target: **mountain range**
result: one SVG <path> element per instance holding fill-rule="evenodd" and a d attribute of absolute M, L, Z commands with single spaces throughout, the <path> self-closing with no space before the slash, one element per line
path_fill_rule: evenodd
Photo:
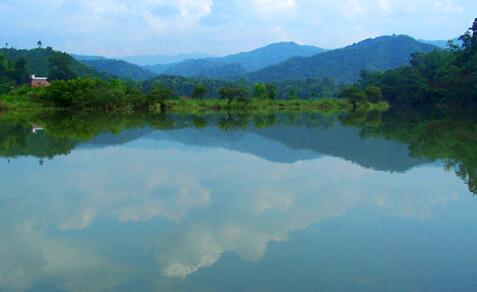
<path fill-rule="evenodd" d="M 248 128 L 229 131 L 224 131 L 214 127 L 209 127 L 199 130 L 188 127 L 165 131 L 159 131 L 149 128 L 126 130 L 114 135 L 110 134 L 99 135 L 92 140 L 81 145 L 80 148 L 98 148 L 110 145 L 121 145 L 137 140 L 142 140 L 141 146 L 136 142 L 134 147 L 154 147 L 152 140 L 161 141 L 179 142 L 188 145 L 222 148 L 249 154 L 274 162 L 287 163 L 317 159 L 324 156 L 338 157 L 350 161 L 364 167 L 382 171 L 405 172 L 417 166 L 429 163 L 427 159 L 412 158 L 406 145 L 393 141 L 370 138 L 365 139 L 360 136 L 358 129 L 336 125 L 332 127 L 323 125 L 319 127 L 307 127 L 287 125 L 278 125 L 273 127 L 264 129 Z"/>
<path fill-rule="evenodd" d="M 147 80 L 153 78 L 155 74 L 141 67 L 127 62 L 122 60 L 110 59 L 91 59 L 87 60 L 82 60 L 81 62 L 91 67 L 100 72 L 106 73 L 111 75 L 134 80 L 142 81 Z"/>
<path fill-rule="evenodd" d="M 234 76 L 238 76 L 264 68 L 287 60 L 293 57 L 301 56 L 305 57 L 314 55 L 325 51 L 324 49 L 312 46 L 304 46 L 291 42 L 283 42 L 269 45 L 252 51 L 235 54 L 219 58 L 211 58 L 187 60 L 179 63 L 166 65 L 161 64 L 152 66 L 145 66 L 145 68 L 157 74 L 178 75 L 188 77 L 223 78 L 229 78 Z"/>
<path fill-rule="evenodd" d="M 74 55 L 76 59 L 98 71 L 120 77 L 138 80 L 144 80 L 149 79 L 155 75 L 166 75 L 207 79 L 230 80 L 246 80 L 252 82 L 267 82 L 331 78 L 340 83 L 350 83 L 358 80 L 361 70 L 378 71 L 388 70 L 408 64 L 412 54 L 419 52 L 427 52 L 440 49 L 444 42 L 434 41 L 421 41 L 405 35 L 392 35 L 365 40 L 341 49 L 327 50 L 312 46 L 305 46 L 290 42 L 275 43 L 252 51 L 235 54 L 223 57 L 190 59 L 176 63 L 140 66 L 123 61 L 142 57 L 127 57 L 122 60 L 108 59 L 97 56 L 82 56 Z"/>
<path fill-rule="evenodd" d="M 344 48 L 330 51 L 315 55 L 311 57 L 295 57 L 279 64 L 262 69 L 247 75 L 247 80 L 255 82 L 265 82 L 291 80 L 302 80 L 310 78 L 323 78 L 327 77 L 332 78 L 341 83 L 348 83 L 356 81 L 359 77 L 361 71 L 365 70 L 372 71 L 382 71 L 392 69 L 409 64 L 412 54 L 418 52 L 429 52 L 440 48 L 429 44 L 425 44 L 405 35 L 395 35 L 391 36 L 384 36 L 372 39 L 368 39 Z"/>
<path fill-rule="evenodd" d="M 144 55 L 133 56 L 121 57 L 114 58 L 121 60 L 140 66 L 158 65 L 159 64 L 165 65 L 169 64 L 178 63 L 187 60 L 194 59 L 198 59 L 211 58 L 215 56 L 209 55 L 210 54 L 195 53 L 189 54 L 167 55 L 166 54 Z"/>

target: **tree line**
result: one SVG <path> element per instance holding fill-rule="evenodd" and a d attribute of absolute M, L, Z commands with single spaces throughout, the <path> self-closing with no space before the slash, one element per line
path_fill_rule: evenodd
<path fill-rule="evenodd" d="M 382 99 L 393 105 L 400 106 L 420 106 L 424 105 L 435 106 L 442 108 L 451 108 L 455 107 L 466 108 L 475 108 L 477 104 L 477 51 L 477 18 L 473 24 L 460 38 L 462 45 L 457 45 L 454 41 L 449 41 L 449 50 L 437 50 L 426 54 L 422 53 L 413 54 L 409 66 L 383 72 L 362 72 L 360 80 L 355 85 L 347 87 L 341 92 L 341 96 L 349 99 L 355 104 L 368 100 L 372 101 Z"/>

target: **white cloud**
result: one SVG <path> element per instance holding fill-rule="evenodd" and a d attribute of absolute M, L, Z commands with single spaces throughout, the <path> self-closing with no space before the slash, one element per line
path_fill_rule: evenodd
<path fill-rule="evenodd" d="M 162 276 L 184 278 L 202 268 L 213 266 L 225 252 L 234 252 L 249 261 L 257 261 L 263 257 L 270 242 L 287 240 L 289 233 L 342 215 L 362 205 L 385 211 L 387 215 L 424 220 L 429 217 L 434 209 L 458 198 L 456 190 L 468 195 L 465 185 L 454 174 L 435 167 L 414 169 L 404 174 L 393 174 L 371 170 L 340 159 L 328 158 L 283 165 L 266 161 L 253 156 L 224 150 L 212 149 L 205 151 L 161 149 L 160 144 L 151 149 L 117 148 L 111 147 L 99 150 L 77 151 L 66 158 L 59 158 L 45 164 L 40 172 L 31 167 L 24 167 L 26 173 L 20 177 L 9 176 L 5 168 L 0 177 L 8 177 L 7 183 L 2 186 L 0 214 L 9 217 L 1 220 L 13 228 L 28 221 L 39 235 L 32 241 L 45 246 L 52 240 L 41 234 L 45 230 L 58 230 L 57 236 L 67 236 L 68 232 L 90 228 L 98 220 L 106 218 L 120 223 L 141 224 L 155 220 L 167 220 L 174 224 L 173 228 L 160 229 L 161 224 L 154 224 L 155 232 L 140 241 L 155 255 Z M 3 236 L 11 242 L 24 242 L 22 236 L 2 226 Z M 20 259 L 12 259 L 22 264 L 21 270 L 31 279 L 45 275 L 45 270 L 29 271 Z M 135 244 L 138 239 L 125 234 L 121 244 Z M 0 253 L 0 262 L 12 261 L 10 253 Z M 221 156 L 221 164 L 215 165 L 209 162 Z M 0 277 L 0 283 L 14 283 Z M 58 181 L 55 187 L 51 189 L 51 181 Z M 17 257 L 22 253 L 13 252 Z"/>
<path fill-rule="evenodd" d="M 259 13 L 264 14 L 273 14 L 286 12 L 288 13 L 292 13 L 292 9 L 293 10 L 297 8 L 297 4 L 295 0 L 249 0 L 251 6 L 255 8 Z"/>
<path fill-rule="evenodd" d="M 40 0 L 32 2 L 14 1 L 0 1 L 0 42 L 7 41 L 14 46 L 32 47 L 40 37 L 45 43 L 61 49 L 79 53 L 100 54 L 112 56 L 149 53 L 176 53 L 198 51 L 221 54 L 250 49 L 276 41 L 293 40 L 329 48 L 343 46 L 363 38 L 384 34 L 403 33 L 429 39 L 447 39 L 457 35 L 467 28 L 475 16 L 472 12 L 477 10 L 477 2 L 468 0 L 347 0 L 343 1 L 327 0 L 181 0 L 174 1 L 159 0 Z"/>

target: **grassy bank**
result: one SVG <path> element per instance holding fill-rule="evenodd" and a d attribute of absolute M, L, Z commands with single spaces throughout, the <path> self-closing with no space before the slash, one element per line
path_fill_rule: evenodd
<path fill-rule="evenodd" d="M 198 113 L 203 114 L 208 113 L 245 111 L 269 113 L 277 112 L 290 113 L 300 112 L 307 113 L 319 112 L 324 113 L 336 113 L 353 111 L 353 106 L 345 99 L 317 99 L 277 100 L 263 99 L 235 100 L 228 104 L 227 100 L 221 99 L 173 99 L 162 102 L 162 111 L 177 113 Z M 389 104 L 382 102 L 380 103 L 364 103 L 359 106 L 358 110 L 388 110 Z M 156 112 L 161 111 L 161 105 L 159 104 L 152 109 Z"/>

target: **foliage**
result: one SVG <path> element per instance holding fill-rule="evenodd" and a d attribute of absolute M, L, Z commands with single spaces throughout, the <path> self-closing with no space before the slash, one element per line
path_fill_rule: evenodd
<path fill-rule="evenodd" d="M 253 96 L 254 98 L 265 99 L 274 99 L 276 98 L 278 93 L 277 86 L 273 84 L 256 83 L 254 87 L 254 92 Z"/>
<path fill-rule="evenodd" d="M 355 109 L 359 106 L 359 105 L 367 102 L 367 96 L 365 92 L 363 90 L 356 86 L 349 86 L 344 89 L 341 93 L 340 97 L 348 99 L 351 104 L 352 104 L 354 110 Z"/>
<path fill-rule="evenodd" d="M 10 92 L 16 85 L 20 85 L 27 82 L 29 77 L 26 68 L 26 64 L 25 59 L 21 58 L 14 62 L 12 61 L 0 52 L 0 94 Z"/>
<path fill-rule="evenodd" d="M 266 85 L 262 83 L 256 83 L 254 87 L 254 92 L 253 97 L 255 98 L 259 98 L 263 99 L 266 98 Z"/>
<path fill-rule="evenodd" d="M 273 84 L 266 84 L 266 97 L 269 99 L 275 99 L 277 95 L 277 87 Z"/>
<path fill-rule="evenodd" d="M 458 49 L 454 47 L 446 51 L 434 51 L 426 54 L 420 53 L 413 54 L 410 65 L 381 73 L 373 72 L 363 72 L 357 86 L 369 94 L 374 101 L 382 95 L 385 100 L 393 105 L 430 105 L 440 107 L 473 107 L 477 106 L 477 47 L 475 39 L 477 38 L 477 18 L 471 30 L 462 35 L 462 47 Z M 382 91 L 380 95 L 378 88 Z"/>
<path fill-rule="evenodd" d="M 194 88 L 205 86 L 207 93 L 207 98 L 217 98 L 220 96 L 219 92 L 220 88 L 228 86 L 241 87 L 246 88 L 254 98 L 266 98 L 266 92 L 267 88 L 265 83 L 252 84 L 242 81 L 206 80 L 202 79 L 173 76 L 159 76 L 144 83 L 144 87 L 145 91 L 149 91 L 154 85 L 159 84 L 171 89 L 176 96 L 194 96 Z M 275 91 L 270 85 L 272 85 L 276 88 L 276 99 L 289 99 L 291 90 L 295 91 L 295 96 L 303 99 L 314 98 L 329 98 L 337 96 L 341 88 L 335 84 L 333 79 L 326 78 L 322 80 L 316 79 L 311 79 L 295 81 L 290 81 L 276 82 L 269 84 L 269 90 Z M 257 85 L 261 87 L 261 92 L 256 93 Z"/>
<path fill-rule="evenodd" d="M 204 98 L 207 93 L 208 89 L 207 88 L 203 83 L 198 83 L 194 88 L 191 97 L 194 98 Z"/>
<path fill-rule="evenodd" d="M 67 80 L 74 79 L 77 75 L 72 71 L 71 66 L 72 58 L 68 54 L 64 53 L 54 53 L 49 58 L 49 71 L 48 78 L 50 81 L 59 80 Z"/>
<path fill-rule="evenodd" d="M 58 54 L 62 55 L 63 53 L 54 50 L 50 47 L 45 48 L 39 48 L 28 50 L 19 50 L 11 48 L 6 48 L 0 49 L 0 55 L 3 54 L 13 62 L 16 62 L 22 58 L 26 61 L 26 69 L 29 74 L 34 74 L 38 76 L 47 76 L 50 72 L 50 58 L 54 55 Z M 79 77 L 89 77 L 94 78 L 109 79 L 107 75 L 99 72 L 67 55 L 66 57 L 69 61 L 69 65 L 72 72 Z"/>
<path fill-rule="evenodd" d="M 220 98 L 228 100 L 227 101 L 227 107 L 230 108 L 230 106 L 233 100 L 236 99 L 240 101 L 245 101 L 249 96 L 247 88 L 241 87 L 237 87 L 227 86 L 219 89 L 220 97 Z"/>
<path fill-rule="evenodd" d="M 132 110 L 138 108 L 143 108 L 147 105 L 147 101 L 139 88 L 128 86 L 117 80 L 108 82 L 97 79 L 85 78 L 62 81 L 53 81 L 49 87 L 41 88 L 31 93 L 33 98 L 45 103 L 56 107 L 79 111 L 105 111 Z"/>
<path fill-rule="evenodd" d="M 156 84 L 148 94 L 148 100 L 151 104 L 158 103 L 162 103 L 166 100 L 171 99 L 175 97 L 174 93 L 168 88 L 159 84 Z"/>
<path fill-rule="evenodd" d="M 377 86 L 373 85 L 372 85 L 365 88 L 365 93 L 367 97 L 367 100 L 374 103 L 379 102 L 380 102 L 383 100 L 383 96 L 381 88 Z"/>
<path fill-rule="evenodd" d="M 345 117 L 345 124 L 361 128 L 361 135 L 365 137 L 381 137 L 398 141 L 407 144 L 413 157 L 423 157 L 434 161 L 443 160 L 449 169 L 453 170 L 468 184 L 470 191 L 477 195 L 477 151 L 477 123 L 475 112 L 469 109 L 455 110 L 446 110 L 435 108 L 395 107 L 390 110 L 382 113 L 379 122 L 374 124 L 366 123 L 362 120 Z"/>

